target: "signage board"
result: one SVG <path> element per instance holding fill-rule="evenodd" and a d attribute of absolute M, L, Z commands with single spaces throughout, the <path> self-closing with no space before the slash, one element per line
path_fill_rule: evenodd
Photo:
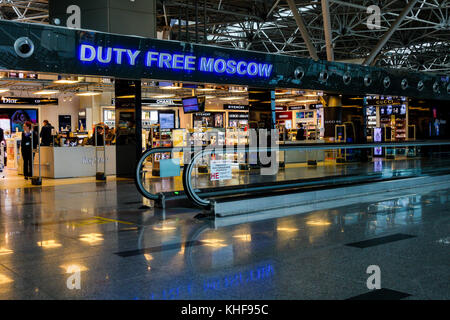
<path fill-rule="evenodd" d="M 228 104 L 224 104 L 223 106 L 224 110 L 240 110 L 245 111 L 249 110 L 249 106 L 247 105 L 242 105 Z"/>
<path fill-rule="evenodd" d="M 0 97 L 0 104 L 13 105 L 57 105 L 58 103 L 58 99 L 38 98 L 33 98 L 11 97 L 2 97 L 4 96 Z"/>
<path fill-rule="evenodd" d="M 301 105 L 299 106 L 293 106 L 289 107 L 289 110 L 293 111 L 298 110 L 306 110 L 306 106 L 305 105 Z"/>
<path fill-rule="evenodd" d="M 247 113 L 229 113 L 228 115 L 229 119 L 249 119 L 249 114 Z"/>
<path fill-rule="evenodd" d="M 232 162 L 225 160 L 212 160 L 210 163 L 210 180 L 213 181 L 219 181 L 228 180 L 232 179 Z"/>
<path fill-rule="evenodd" d="M 440 76 L 433 74 L 325 61 L 316 61 L 306 58 L 277 54 L 273 54 L 176 41 L 140 37 L 36 24 L 0 20 L 0 26 L 4 36 L 0 38 L 0 69 L 31 71 L 35 73 L 53 73 L 103 77 L 123 79 L 150 79 L 194 83 L 212 83 L 248 86 L 270 89 L 281 88 L 338 92 L 344 95 L 365 95 L 374 93 L 386 96 L 404 96 L 427 99 L 450 100 L 450 95 L 446 89 L 448 84 L 443 82 Z M 411 85 L 422 81 L 425 87 L 420 91 L 415 84 L 404 88 L 400 85 L 405 78 Z M 342 73 L 350 73 L 352 80 L 350 84 L 344 84 Z M 373 80 L 370 86 L 365 86 L 363 79 L 368 73 L 372 76 Z M 320 73 L 327 70 L 329 76 L 327 81 L 320 81 Z M 304 69 L 303 78 L 297 79 L 295 70 Z M 390 78 L 390 85 L 387 89 L 383 83 L 386 78 Z M 33 45 L 25 47 L 20 45 L 23 41 Z M 20 52 L 19 48 L 24 48 L 25 52 Z"/>
<path fill-rule="evenodd" d="M 277 112 L 276 115 L 276 120 L 292 120 L 292 112 Z"/>
<path fill-rule="evenodd" d="M 373 106 L 379 106 L 396 105 L 400 105 L 403 103 L 401 99 L 393 98 L 395 99 L 392 98 L 388 99 L 366 99 L 366 105 Z"/>
<path fill-rule="evenodd" d="M 283 112 L 288 110 L 289 109 L 285 106 L 276 106 L 275 109 L 276 112 Z"/>

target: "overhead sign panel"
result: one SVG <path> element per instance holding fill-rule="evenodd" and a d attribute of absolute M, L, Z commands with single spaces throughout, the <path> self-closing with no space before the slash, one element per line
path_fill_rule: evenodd
<path fill-rule="evenodd" d="M 46 25 L 31 24 L 0 20 L 0 27 L 3 35 L 0 39 L 0 69 L 67 74 L 112 77 L 124 79 L 150 79 L 174 82 L 226 84 L 268 89 L 285 88 L 293 88 L 335 92 L 348 95 L 360 95 L 375 94 L 387 96 L 402 96 L 446 100 L 450 100 L 450 86 L 448 78 L 431 74 L 324 61 L 316 61 L 304 58 L 275 54 L 271 54 L 182 42 L 105 33 L 86 30 L 71 29 Z"/>
<path fill-rule="evenodd" d="M 206 73 L 226 74 L 231 76 L 235 75 L 252 77 L 269 78 L 272 72 L 273 68 L 272 64 L 241 60 L 229 59 L 225 59 L 221 57 L 212 58 L 206 57 L 200 57 L 190 54 L 190 55 L 152 51 L 144 52 L 140 50 L 111 47 L 94 46 L 87 44 L 81 44 L 79 48 L 79 61 L 83 63 L 94 62 L 107 65 L 120 65 L 124 64 L 132 67 L 136 66 L 163 70 L 178 70 L 184 72 L 191 72 L 196 71 Z"/>

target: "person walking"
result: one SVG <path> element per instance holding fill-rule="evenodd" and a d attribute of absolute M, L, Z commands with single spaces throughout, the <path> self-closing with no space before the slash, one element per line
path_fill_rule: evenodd
<path fill-rule="evenodd" d="M 23 162 L 23 168 L 25 180 L 32 177 L 33 155 L 33 151 L 37 146 L 38 141 L 38 137 L 36 133 L 32 128 L 32 123 L 28 121 L 24 125 L 24 131 L 22 134 L 21 146 L 21 150 Z"/>

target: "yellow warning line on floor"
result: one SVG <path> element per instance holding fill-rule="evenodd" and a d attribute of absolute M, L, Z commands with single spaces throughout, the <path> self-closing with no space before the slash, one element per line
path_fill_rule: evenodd
<path fill-rule="evenodd" d="M 136 225 L 133 223 L 118 220 L 95 216 L 95 217 L 77 222 L 74 222 L 70 224 L 75 227 L 80 227 L 92 225 L 98 225 L 112 223 L 117 223 L 129 225 Z"/>
<path fill-rule="evenodd" d="M 111 222 L 122 223 L 120 224 L 134 225 L 134 223 L 128 222 L 123 221 L 119 220 L 112 219 L 100 217 L 96 216 L 97 217 L 93 217 L 95 218 L 106 221 Z"/>

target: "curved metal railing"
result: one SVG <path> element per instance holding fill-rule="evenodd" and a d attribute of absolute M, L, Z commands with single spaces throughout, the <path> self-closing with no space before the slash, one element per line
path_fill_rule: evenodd
<path fill-rule="evenodd" d="M 151 148 L 146 150 L 142 155 L 137 164 L 135 174 L 135 183 L 138 190 L 143 196 L 151 200 L 158 200 L 161 198 L 161 194 L 154 194 L 147 190 L 144 185 L 142 180 L 144 171 L 144 165 L 146 160 L 150 157 L 155 154 L 161 153 L 174 152 L 173 150 L 178 148 L 161 147 L 156 148 Z"/>
<path fill-rule="evenodd" d="M 210 207 L 212 203 L 210 197 L 214 197 L 230 195 L 242 193 L 279 190 L 293 188 L 308 185 L 304 182 L 292 181 L 287 180 L 281 183 L 266 184 L 260 185 L 240 185 L 232 188 L 228 187 L 223 187 L 208 189 L 197 189 L 192 182 L 193 173 L 198 160 L 209 157 L 213 154 L 226 153 L 255 153 L 285 151 L 295 151 L 332 150 L 359 149 L 378 148 L 376 147 L 389 148 L 422 147 L 450 146 L 450 141 L 437 141 L 418 141 L 400 142 L 353 144 L 343 143 L 296 144 L 288 145 L 279 145 L 269 148 L 254 148 L 247 146 L 243 147 L 237 146 L 233 147 L 227 146 L 211 147 L 181 147 L 171 148 L 161 147 L 149 149 L 143 153 L 137 165 L 136 170 L 135 182 L 138 190 L 146 198 L 157 201 L 164 197 L 164 193 L 153 193 L 146 189 L 143 182 L 144 165 L 147 159 L 153 155 L 160 153 L 189 152 L 193 155 L 188 162 L 184 164 L 182 176 L 183 192 L 178 194 L 178 198 L 187 197 L 194 205 L 204 208 Z M 354 179 L 351 177 L 343 177 L 342 181 L 349 180 Z M 328 181 L 326 179 L 322 179 L 323 184 Z"/>
<path fill-rule="evenodd" d="M 302 151 L 340 149 L 363 149 L 379 147 L 390 148 L 412 147 L 439 146 L 450 145 L 450 141 L 415 141 L 413 142 L 383 143 L 349 144 L 330 143 L 324 144 L 280 145 L 274 148 L 250 148 L 248 147 L 231 149 L 223 148 L 206 148 L 196 153 L 192 158 L 189 164 L 186 165 L 183 172 L 183 183 L 184 191 L 189 200 L 196 205 L 203 208 L 209 208 L 211 205 L 211 200 L 205 197 L 217 196 L 221 196 L 246 192 L 250 192 L 265 191 L 298 187 L 305 186 L 304 182 L 293 183 L 289 181 L 279 184 L 250 187 L 244 185 L 237 189 L 230 191 L 220 191 L 201 193 L 193 187 L 192 180 L 192 173 L 197 160 L 214 153 L 221 152 L 227 153 L 232 152 L 238 152 L 253 153 L 298 150 Z M 345 177 L 342 181 L 346 181 Z"/>

